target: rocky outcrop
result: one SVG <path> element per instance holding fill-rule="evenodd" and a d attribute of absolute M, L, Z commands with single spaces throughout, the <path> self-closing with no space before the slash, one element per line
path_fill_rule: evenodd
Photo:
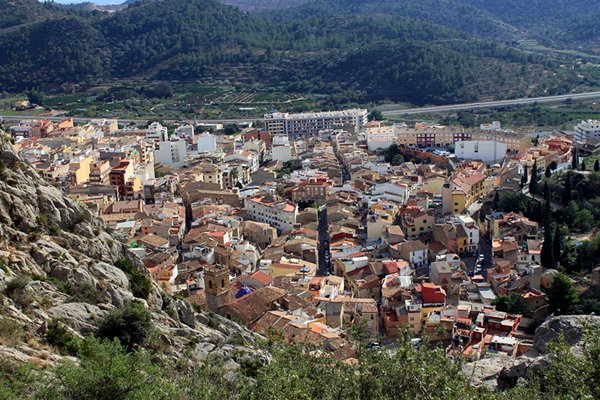
<path fill-rule="evenodd" d="M 145 273 L 142 262 L 130 252 L 120 237 L 113 232 L 79 203 L 65 196 L 63 192 L 43 180 L 29 164 L 13 151 L 9 142 L 0 135 L 0 159 L 5 167 L 0 172 L 0 319 L 17 327 L 16 332 L 24 331 L 27 340 L 43 345 L 42 338 L 47 326 L 58 321 L 78 336 L 92 333 L 97 329 L 98 323 L 107 313 L 134 300 L 141 300 L 152 314 L 153 326 L 159 331 L 160 339 L 167 348 L 166 353 L 178 358 L 186 350 L 192 349 L 190 363 L 194 365 L 208 360 L 231 361 L 228 365 L 234 366 L 248 357 L 266 359 L 265 355 L 255 349 L 257 336 L 240 325 L 215 315 L 198 312 L 188 302 L 173 299 L 153 283 L 148 299 L 136 299 L 131 291 L 127 274 L 114 265 L 118 259 L 128 260 L 141 271 Z M 0 339 L 0 355 L 19 361 L 45 360 L 42 364 L 52 364 L 63 358 L 49 348 L 40 350 L 24 343 L 7 344 Z M 15 289 L 14 281 L 18 278 L 23 282 Z M 11 285 L 12 294 L 7 294 L 7 288 Z"/>
<path fill-rule="evenodd" d="M 536 329 L 533 348 L 522 356 L 515 358 L 504 355 L 499 355 L 486 358 L 473 362 L 468 363 L 463 366 L 463 373 L 470 378 L 473 384 L 491 389 L 506 389 L 514 386 L 520 378 L 527 377 L 548 366 L 549 362 L 548 354 L 550 345 L 561 340 L 572 348 L 575 353 L 580 352 L 584 339 L 586 329 L 593 327 L 600 327 L 600 317 L 596 316 L 561 316 L 549 319 Z"/>

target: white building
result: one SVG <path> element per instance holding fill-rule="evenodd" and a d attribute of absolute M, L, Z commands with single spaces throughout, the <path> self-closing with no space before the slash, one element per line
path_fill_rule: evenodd
<path fill-rule="evenodd" d="M 593 140 L 600 139 L 600 120 L 587 120 L 585 121 L 581 121 L 574 129 L 574 137 L 575 141 L 582 142 Z"/>
<path fill-rule="evenodd" d="M 396 142 L 396 135 L 393 126 L 382 127 L 368 128 L 366 132 L 366 137 L 368 149 L 370 151 L 375 151 L 383 149 L 388 147 Z"/>
<path fill-rule="evenodd" d="M 267 223 L 284 233 L 290 232 L 295 227 L 298 210 L 297 205 L 272 195 L 262 195 L 248 197 L 244 198 L 244 208 L 251 219 L 257 222 Z"/>
<path fill-rule="evenodd" d="M 271 159 L 275 161 L 280 161 L 284 162 L 288 161 L 292 159 L 292 148 L 289 141 L 289 137 L 282 135 L 272 136 Z"/>
<path fill-rule="evenodd" d="M 150 141 L 159 142 L 167 141 L 168 137 L 168 132 L 167 128 L 162 126 L 159 122 L 152 122 L 146 130 L 146 139 Z"/>
<path fill-rule="evenodd" d="M 194 136 L 194 127 L 191 125 L 182 125 L 177 128 L 174 132 L 174 134 L 181 138 L 187 138 L 192 139 Z"/>
<path fill-rule="evenodd" d="M 213 135 L 207 132 L 205 132 L 197 136 L 197 145 L 198 153 L 209 153 L 215 151 L 217 148 L 215 135 Z"/>
<path fill-rule="evenodd" d="M 501 125 L 500 121 L 494 121 L 491 123 L 485 124 L 480 124 L 480 129 L 482 130 L 497 131 L 501 130 Z"/>
<path fill-rule="evenodd" d="M 473 160 L 480 160 L 487 164 L 501 163 L 503 161 L 507 151 L 507 144 L 499 141 L 487 140 L 476 140 L 472 141 L 461 141 L 455 143 L 455 155 L 457 158 Z"/>
<path fill-rule="evenodd" d="M 266 130 L 275 135 L 286 135 L 293 138 L 315 135 L 320 131 L 333 129 L 341 127 L 351 127 L 357 132 L 361 130 L 366 122 L 368 113 L 366 109 L 348 109 L 350 110 L 310 113 L 298 113 L 294 114 L 278 112 L 264 115 Z"/>
<path fill-rule="evenodd" d="M 412 192 L 412 188 L 408 185 L 403 183 L 382 183 L 380 184 L 376 184 L 372 187 L 371 194 L 371 198 L 373 201 L 380 200 L 386 200 L 396 202 L 402 204 L 406 203 Z"/>
<path fill-rule="evenodd" d="M 466 233 L 468 238 L 467 245 L 467 252 L 477 252 L 479 243 L 479 230 L 478 225 L 473 218 L 467 215 L 462 215 L 456 218 L 460 223 Z"/>
<path fill-rule="evenodd" d="M 162 141 L 158 143 L 158 147 L 155 151 L 155 163 L 161 163 L 169 165 L 175 168 L 181 168 L 185 163 L 185 158 L 187 154 L 187 144 L 184 140 L 180 140 L 175 136 L 173 136 L 170 141 Z"/>

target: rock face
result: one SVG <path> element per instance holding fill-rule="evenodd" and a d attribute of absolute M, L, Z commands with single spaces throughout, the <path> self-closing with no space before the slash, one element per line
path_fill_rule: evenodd
<path fill-rule="evenodd" d="M 50 322 L 59 320 L 76 334 L 84 335 L 95 332 L 98 322 L 111 310 L 121 307 L 135 299 L 127 275 L 113 264 L 120 259 L 128 260 L 141 271 L 146 272 L 142 263 L 115 234 L 83 206 L 67 197 L 59 190 L 42 179 L 33 168 L 16 153 L 0 132 L 0 323 L 12 323 L 31 337 L 39 339 Z M 143 302 L 153 314 L 153 326 L 159 330 L 161 340 L 169 346 L 167 352 L 177 358 L 186 348 L 194 348 L 191 362 L 203 362 L 208 359 L 237 362 L 249 357 L 266 358 L 262 353 L 253 348 L 258 336 L 237 324 L 217 316 L 197 312 L 185 301 L 172 299 L 154 283 L 150 295 Z M 21 343 L 0 346 L 0 354 L 21 361 L 28 361 L 38 356 L 53 362 L 62 358 L 55 354 L 48 354 Z M 7 288 L 18 277 L 26 277 L 18 296 L 8 294 Z"/>
<path fill-rule="evenodd" d="M 528 377 L 533 373 L 547 367 L 549 363 L 548 354 L 550 345 L 557 342 L 562 338 L 566 344 L 572 347 L 574 352 L 578 352 L 583 344 L 585 329 L 594 326 L 600 326 L 600 316 L 579 316 L 561 316 L 550 319 L 536 329 L 533 348 L 521 357 L 514 358 L 503 355 L 494 356 L 465 364 L 463 368 L 463 373 L 472 378 L 472 382 L 478 386 L 482 386 L 492 389 L 506 389 L 514 386 L 520 377 Z"/>

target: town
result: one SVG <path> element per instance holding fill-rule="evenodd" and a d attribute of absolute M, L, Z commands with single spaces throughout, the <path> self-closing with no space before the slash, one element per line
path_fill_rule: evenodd
<path fill-rule="evenodd" d="M 546 178 L 569 172 L 585 176 L 598 171 L 598 159 L 585 167 L 585 160 L 600 153 L 600 121 L 582 121 L 570 131 L 554 131 L 537 135 L 504 130 L 498 121 L 475 128 L 381 121 L 365 109 L 293 114 L 275 112 L 264 116 L 264 126 L 256 127 L 253 122 L 231 126 L 183 121 L 170 129 L 156 120 L 141 128 L 112 119 L 96 119 L 77 125 L 71 117 L 56 122 L 40 119 L 4 123 L 15 148 L 44 178 L 99 216 L 141 258 L 150 276 L 165 292 L 241 324 L 264 336 L 279 335 L 290 343 L 304 341 L 324 345 L 340 359 L 353 357 L 348 338 L 350 328 L 360 329 L 370 349 L 391 346 L 403 332 L 409 332 L 418 347 L 424 337 L 428 342 L 442 344 L 448 353 L 476 360 L 491 352 L 517 357 L 533 347 L 533 330 L 557 310 L 552 297 L 553 281 L 563 279 L 559 260 L 563 240 L 559 230 L 541 222 L 549 210 L 570 205 L 570 196 L 562 205 L 550 196 Z M 588 285 L 600 286 L 600 267 L 594 268 Z M 529 198 L 527 213 L 510 202 Z"/>

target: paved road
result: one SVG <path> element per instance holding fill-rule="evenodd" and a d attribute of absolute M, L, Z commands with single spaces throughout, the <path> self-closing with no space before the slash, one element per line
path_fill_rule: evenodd
<path fill-rule="evenodd" d="M 393 116 L 409 114 L 418 114 L 444 112 L 452 111 L 469 110 L 481 108 L 495 108 L 516 105 L 520 105 L 538 103 L 551 103 L 564 101 L 568 99 L 577 100 L 584 100 L 596 98 L 600 98 L 600 92 L 585 92 L 587 93 L 572 94 L 553 96 L 549 96 L 496 101 L 477 103 L 470 103 L 450 105 L 431 107 L 416 108 L 386 111 L 383 112 L 384 116 Z"/>
<path fill-rule="evenodd" d="M 468 110 L 482 108 L 494 108 L 514 105 L 518 105 L 538 103 L 551 103 L 564 101 L 568 99 L 577 100 L 583 100 L 596 98 L 600 98 L 600 91 L 574 94 L 505 100 L 477 103 L 470 103 L 429 107 L 384 111 L 383 114 L 388 116 L 414 114 L 432 113 L 453 111 Z M 53 117 L 36 115 L 30 116 L 24 114 L 19 116 L 11 115 L 0 115 L 0 119 L 10 120 L 10 121 L 26 119 L 32 119 L 36 120 L 43 119 L 59 121 L 65 117 Z M 263 118 L 240 118 L 238 119 L 204 120 L 195 120 L 200 123 L 240 123 L 261 120 Z M 131 123 L 144 123 L 149 121 L 149 119 L 119 119 L 119 122 L 124 124 Z M 74 118 L 74 122 L 88 122 L 93 119 L 103 118 L 102 117 L 92 118 L 79 118 Z M 193 119 L 185 118 L 179 119 L 165 119 L 164 122 L 169 122 L 188 121 Z"/>

